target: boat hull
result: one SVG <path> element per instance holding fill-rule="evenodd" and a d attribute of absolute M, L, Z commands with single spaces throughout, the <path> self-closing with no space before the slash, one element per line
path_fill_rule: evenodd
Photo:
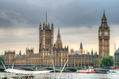
<path fill-rule="evenodd" d="M 78 73 L 97 73 L 95 71 L 85 72 L 79 72 L 81 71 L 77 72 Z"/>
<path fill-rule="evenodd" d="M 115 67 L 115 69 L 119 69 L 119 67 Z"/>
<path fill-rule="evenodd" d="M 77 70 L 77 73 L 97 73 L 93 70 L 95 69 L 86 69 L 82 70 Z"/>

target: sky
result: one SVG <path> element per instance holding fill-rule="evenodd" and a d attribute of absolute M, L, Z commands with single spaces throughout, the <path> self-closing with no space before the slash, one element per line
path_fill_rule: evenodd
<path fill-rule="evenodd" d="M 24 54 L 26 48 L 34 48 L 35 52 L 38 52 L 38 32 L 39 24 L 45 22 L 46 16 L 46 11 L 47 13 L 48 22 L 49 24 L 53 23 L 55 27 L 55 34 L 54 32 L 55 37 L 54 40 L 56 40 L 57 33 L 57 29 L 60 28 L 61 38 L 63 42 L 63 45 L 69 45 L 69 48 L 72 49 L 79 50 L 80 44 L 81 41 L 83 44 L 83 46 L 86 51 L 91 51 L 93 48 L 93 50 L 98 52 L 98 29 L 101 23 L 101 20 L 104 9 L 105 9 L 108 22 L 109 27 L 110 25 L 111 34 L 110 45 L 111 54 L 113 55 L 116 45 L 116 50 L 119 46 L 119 30 L 118 32 L 119 26 L 119 11 L 118 9 L 119 5 L 119 0 L 0 0 L 0 53 L 4 53 L 5 50 L 14 50 L 19 53 L 20 49 Z"/>

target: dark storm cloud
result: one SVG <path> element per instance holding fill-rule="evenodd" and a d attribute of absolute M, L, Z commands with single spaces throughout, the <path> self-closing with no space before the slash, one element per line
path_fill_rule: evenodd
<path fill-rule="evenodd" d="M 117 0 L 58 0 L 60 1 L 54 0 L 18 0 L 0 0 L 0 27 L 5 27 L 16 26 L 16 28 L 18 24 L 22 24 L 22 23 L 27 25 L 28 24 L 32 26 L 36 26 L 41 22 L 45 21 L 45 14 L 47 10 L 48 16 L 48 20 L 49 22 L 53 22 L 56 25 L 62 27 L 68 27 L 75 26 L 75 27 L 79 26 L 79 27 L 83 25 L 84 26 L 89 26 L 98 25 L 100 24 L 100 20 L 102 16 L 103 9 L 106 9 L 106 13 L 108 18 L 109 23 L 114 24 L 118 24 L 119 18 L 119 12 L 117 9 L 119 1 Z"/>
<path fill-rule="evenodd" d="M 19 24 L 24 24 L 24 23 L 28 21 L 24 19 L 26 18 L 22 17 L 22 15 L 17 12 L 13 11 L 4 10 L 0 10 L 0 27 L 8 27 L 15 26 Z"/>
<path fill-rule="evenodd" d="M 119 7 L 118 2 L 119 4 L 119 1 L 115 0 L 79 0 L 75 1 L 71 0 L 73 1 L 69 3 L 69 4 L 61 6 L 59 10 L 56 9 L 57 14 L 59 21 L 60 19 L 61 24 L 64 24 L 66 26 L 90 26 L 100 24 L 100 21 L 102 17 L 103 10 L 105 9 L 106 11 L 106 15 L 108 19 L 109 23 L 116 24 L 118 24 L 119 22 L 118 23 L 119 19 L 118 17 L 119 11 L 118 12 L 117 7 Z"/>

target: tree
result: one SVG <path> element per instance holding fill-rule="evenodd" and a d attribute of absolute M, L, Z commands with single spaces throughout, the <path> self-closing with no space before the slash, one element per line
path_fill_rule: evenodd
<path fill-rule="evenodd" d="M 102 58 L 101 63 L 101 67 L 104 68 L 110 68 L 112 65 L 113 67 L 114 61 L 112 56 L 106 56 Z"/>
<path fill-rule="evenodd" d="M 99 67 L 100 62 L 99 58 L 95 58 L 93 59 L 94 65 L 94 67 Z"/>
<path fill-rule="evenodd" d="M 0 65 L 2 65 L 1 60 L 4 64 L 4 55 L 0 55 Z"/>

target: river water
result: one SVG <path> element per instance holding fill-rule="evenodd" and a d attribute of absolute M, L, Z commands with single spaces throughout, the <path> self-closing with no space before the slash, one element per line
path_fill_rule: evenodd
<path fill-rule="evenodd" d="M 119 73 L 115 73 L 105 74 L 87 74 L 73 73 L 65 73 L 59 74 L 61 73 L 54 73 L 56 74 L 52 73 L 47 74 L 43 75 L 45 74 L 36 75 L 35 74 L 33 79 L 56 79 L 54 78 L 59 79 L 119 79 Z M 13 79 L 9 77 L 13 76 L 13 74 L 8 73 L 4 73 L 0 72 L 0 79 L 2 79 L 2 77 L 6 76 L 10 78 L 8 79 Z M 48 77 L 49 78 L 44 78 L 44 77 Z M 19 76 L 18 74 L 17 76 Z M 15 74 L 14 75 L 15 77 Z"/>

